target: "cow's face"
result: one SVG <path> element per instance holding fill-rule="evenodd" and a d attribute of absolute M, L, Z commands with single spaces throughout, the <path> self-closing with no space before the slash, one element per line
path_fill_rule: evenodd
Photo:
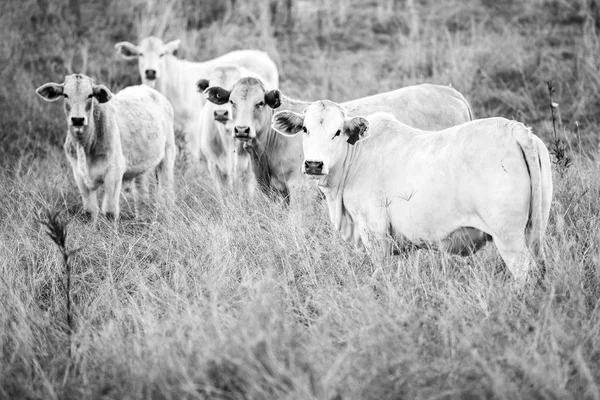
<path fill-rule="evenodd" d="M 95 101 L 102 103 L 109 101 L 113 94 L 104 85 L 98 85 L 94 84 L 92 79 L 84 75 L 78 74 L 66 76 L 64 83 L 60 84 L 54 83 L 46 83 L 37 89 L 36 93 L 44 99 L 48 101 L 54 101 L 64 97 L 64 105 L 68 128 L 74 135 L 79 136 L 85 131 L 90 121 L 93 117 L 93 110 Z"/>
<path fill-rule="evenodd" d="M 303 137 L 303 143 L 304 161 L 302 169 L 305 174 L 315 178 L 319 178 L 328 175 L 337 164 L 342 162 L 349 145 L 353 145 L 358 141 L 364 139 L 367 134 L 368 124 L 367 120 L 361 117 L 346 118 L 344 110 L 338 105 L 327 100 L 313 103 L 301 114 L 290 111 L 283 111 L 276 113 L 273 117 L 273 129 L 286 136 L 293 136 L 302 131 Z"/>
<path fill-rule="evenodd" d="M 208 79 L 201 79 L 197 81 L 197 88 L 199 92 L 204 93 L 207 88 L 212 87 L 219 87 L 224 89 L 230 91 L 234 85 L 241 77 L 241 72 L 239 68 L 235 66 L 224 66 L 216 68 L 209 76 Z M 228 102 L 218 105 L 211 102 L 207 102 L 204 106 L 210 110 L 215 121 L 224 125 L 229 129 L 232 129 L 231 104 Z"/>
<path fill-rule="evenodd" d="M 233 135 L 236 139 L 248 141 L 256 138 L 258 133 L 268 130 L 272 113 L 270 109 L 279 107 L 281 103 L 281 93 L 277 90 L 266 91 L 262 82 L 257 78 L 246 77 L 236 82 L 231 91 L 229 91 L 221 87 L 210 86 L 206 91 L 208 100 L 215 104 L 221 105 L 229 102 L 231 107 L 233 126 Z"/>
<path fill-rule="evenodd" d="M 155 87 L 157 80 L 161 77 L 165 70 L 165 56 L 173 54 L 179 48 L 180 40 L 175 40 L 165 44 L 162 40 L 156 37 L 151 36 L 141 40 L 138 46 L 128 42 L 121 42 L 114 45 L 124 59 L 138 59 L 138 65 L 141 78 L 143 83 L 151 87 Z"/>

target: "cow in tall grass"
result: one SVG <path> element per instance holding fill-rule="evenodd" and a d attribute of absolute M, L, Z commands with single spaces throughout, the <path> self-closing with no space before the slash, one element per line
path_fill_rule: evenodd
<path fill-rule="evenodd" d="M 83 201 L 84 210 L 95 220 L 99 212 L 96 191 L 102 186 L 104 191 L 101 211 L 108 217 L 119 219 L 119 198 L 122 181 L 135 181 L 135 206 L 138 214 L 143 200 L 147 200 L 149 186 L 148 175 L 155 170 L 158 178 L 159 197 L 171 203 L 173 196 L 173 175 L 176 150 L 174 141 L 173 120 L 174 113 L 169 101 L 157 91 L 147 86 L 134 86 L 123 89 L 114 96 L 106 86 L 95 84 L 92 79 L 84 75 L 76 74 L 67 76 L 62 84 L 48 82 L 35 90 L 44 100 L 53 101 L 63 98 L 67 125 L 67 133 L 64 149 L 73 171 L 74 177 Z"/>
<path fill-rule="evenodd" d="M 298 137 L 303 143 L 304 173 L 316 179 L 327 200 L 331 220 L 344 239 L 367 249 L 378 261 L 392 253 L 392 245 L 406 241 L 422 246 L 439 248 L 452 253 L 467 254 L 474 252 L 492 239 L 515 280 L 524 281 L 536 258 L 543 260 L 542 240 L 548 223 L 553 187 L 549 153 L 543 142 L 521 123 L 501 118 L 489 118 L 472 121 L 437 132 L 428 132 L 410 127 L 387 113 L 376 113 L 365 118 L 358 116 L 351 117 L 342 106 L 325 100 L 313 103 L 302 113 L 283 111 L 275 114 L 273 124 L 276 130 L 284 135 Z"/>
<path fill-rule="evenodd" d="M 211 102 L 206 102 L 202 109 L 200 119 L 200 147 L 206 159 L 209 172 L 218 190 L 224 187 L 234 187 L 243 186 L 246 193 L 252 195 L 255 187 L 255 181 L 250 164 L 250 157 L 241 141 L 234 140 L 232 129 L 231 104 L 227 103 L 217 105 Z M 256 75 L 244 68 L 230 65 L 218 67 L 206 78 L 197 81 L 198 91 L 203 93 L 206 89 L 212 86 L 220 87 L 230 90 L 237 81 L 243 77 L 252 76 L 262 79 L 266 86 L 273 89 L 277 88 L 278 81 L 269 81 Z"/>
<path fill-rule="evenodd" d="M 268 90 L 260 80 L 248 76 L 237 82 L 231 90 L 213 86 L 207 90 L 208 100 L 216 104 L 231 103 L 234 135 L 237 139 L 243 141 L 251 156 L 253 169 L 260 187 L 268 192 L 274 191 L 289 201 L 290 189 L 299 185 L 301 180 L 302 152 L 302 141 L 300 137 L 285 138 L 272 129 L 271 123 L 274 112 L 286 110 L 299 112 L 308 106 L 310 102 L 295 100 L 283 95 L 279 90 Z M 403 88 L 347 102 L 342 104 L 349 112 L 358 115 L 366 115 L 379 111 L 389 111 L 406 124 L 426 130 L 435 130 L 450 127 L 472 119 L 471 107 L 461 93 L 450 87 L 426 84 Z"/>
<path fill-rule="evenodd" d="M 196 89 L 196 81 L 200 78 L 209 76 L 215 68 L 221 65 L 234 65 L 243 67 L 269 81 L 278 83 L 279 77 L 277 67 L 269 56 L 265 52 L 254 50 L 240 50 L 231 52 L 211 60 L 200 62 L 195 62 L 179 59 L 173 54 L 178 48 L 181 40 L 175 40 L 165 43 L 159 38 L 151 36 L 141 40 L 138 45 L 127 42 L 116 43 L 115 47 L 122 57 L 126 59 L 138 59 L 139 72 L 143 83 L 157 89 L 170 101 L 175 112 L 176 129 L 183 131 L 186 142 L 186 149 L 190 160 L 190 165 L 197 165 L 201 156 L 200 150 L 199 121 L 200 111 L 206 100 L 204 96 L 198 93 Z"/>

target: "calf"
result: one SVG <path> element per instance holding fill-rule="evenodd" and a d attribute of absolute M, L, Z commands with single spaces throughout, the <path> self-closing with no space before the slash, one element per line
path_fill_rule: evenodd
<path fill-rule="evenodd" d="M 135 204 L 138 213 L 142 201 L 148 197 L 148 175 L 151 171 L 156 170 L 161 193 L 170 203 L 173 195 L 173 174 L 175 155 L 173 124 L 173 110 L 167 99 L 149 86 L 134 86 L 126 88 L 114 95 L 103 85 L 96 85 L 88 76 L 76 74 L 65 77 L 64 83 L 46 83 L 35 91 L 46 101 L 55 101 L 63 97 L 68 130 L 64 148 L 83 201 L 84 211 L 96 219 L 99 211 L 96 192 L 102 185 L 104 189 L 102 212 L 108 217 L 119 218 L 119 198 L 122 182 L 134 180 L 136 189 Z"/>
<path fill-rule="evenodd" d="M 175 126 L 177 130 L 182 130 L 186 141 L 186 151 L 191 158 L 189 166 L 198 164 L 201 155 L 200 144 L 200 111 L 206 101 L 205 96 L 196 92 L 196 82 L 199 78 L 209 76 L 215 68 L 221 65 L 234 65 L 246 68 L 271 82 L 278 83 L 279 79 L 277 67 L 269 56 L 265 52 L 254 50 L 240 50 L 231 52 L 217 58 L 202 62 L 195 62 L 179 59 L 172 54 L 179 48 L 180 41 L 176 40 L 165 43 L 159 38 L 151 36 L 141 40 L 138 46 L 128 42 L 118 43 L 114 46 L 124 59 L 137 59 L 141 79 L 143 83 L 155 88 L 165 96 L 172 104 L 175 114 Z"/>
<path fill-rule="evenodd" d="M 243 185 L 245 192 L 251 195 L 254 191 L 255 182 L 250 165 L 250 156 L 240 141 L 234 141 L 232 129 L 231 107 L 229 103 L 218 105 L 211 102 L 206 102 L 202 109 L 200 117 L 200 148 L 206 159 L 209 172 L 219 191 L 225 186 L 229 187 Z M 244 68 L 235 66 L 222 66 L 216 68 L 207 79 L 200 79 L 197 83 L 198 91 L 203 93 L 208 87 L 213 86 L 221 87 L 230 90 L 239 79 L 246 76 L 257 76 Z M 277 87 L 277 82 L 271 82 L 265 81 L 267 86 L 273 88 Z"/>
<path fill-rule="evenodd" d="M 366 118 L 347 116 L 343 107 L 326 100 L 312 103 L 303 114 L 286 111 L 275 114 L 273 123 L 276 130 L 284 135 L 299 137 L 303 141 L 304 173 L 316 179 L 327 200 L 331 220 L 345 240 L 354 242 L 357 247 L 364 246 L 378 260 L 390 254 L 392 245 L 407 240 L 419 246 L 435 247 L 454 253 L 465 254 L 473 252 L 492 239 L 515 280 L 524 281 L 535 257 L 543 258 L 542 238 L 547 227 L 553 188 L 549 153 L 543 142 L 521 123 L 500 118 L 479 119 L 437 132 L 427 132 L 407 126 L 388 113 L 376 113 Z"/>

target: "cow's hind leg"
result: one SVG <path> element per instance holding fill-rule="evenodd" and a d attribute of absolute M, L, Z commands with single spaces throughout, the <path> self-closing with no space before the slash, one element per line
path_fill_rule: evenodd
<path fill-rule="evenodd" d="M 149 202 L 149 180 L 148 173 L 143 173 L 134 179 L 135 186 L 134 199 L 134 205 L 136 217 L 141 217 L 144 208 L 148 206 Z"/>
<path fill-rule="evenodd" d="M 174 202 L 175 197 L 174 188 L 174 168 L 176 152 L 175 146 L 168 143 L 165 152 L 165 156 L 156 169 L 157 185 L 157 192 L 156 194 L 158 202 L 167 210 L 171 208 Z"/>
<path fill-rule="evenodd" d="M 523 232 L 517 234 L 507 235 L 504 237 L 491 235 L 495 244 L 504 262 L 516 281 L 524 284 L 527 280 L 529 271 L 535 262 L 527 246 L 525 236 Z"/>

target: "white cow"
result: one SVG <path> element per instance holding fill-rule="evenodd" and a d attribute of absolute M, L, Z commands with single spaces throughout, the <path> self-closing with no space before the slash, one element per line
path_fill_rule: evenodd
<path fill-rule="evenodd" d="M 173 172 L 176 153 L 173 128 L 173 109 L 167 99 L 157 91 L 147 86 L 134 86 L 126 88 L 114 95 L 104 85 L 96 85 L 88 76 L 77 74 L 65 77 L 64 83 L 46 83 L 35 91 L 46 101 L 54 101 L 64 97 L 64 105 L 68 128 L 64 148 L 71 165 L 76 182 L 83 200 L 84 209 L 95 220 L 99 211 L 96 192 L 102 185 L 104 189 L 102 212 L 108 217 L 119 218 L 119 197 L 122 181 L 135 181 L 136 194 L 135 199 L 136 213 L 140 210 L 141 202 L 148 199 L 148 175 L 156 169 L 160 193 L 170 203 L 173 197 Z"/>
<path fill-rule="evenodd" d="M 290 192 L 301 184 L 302 147 L 301 138 L 287 139 L 280 136 L 271 127 L 273 113 L 281 110 L 301 111 L 311 103 L 292 99 L 284 95 L 278 90 L 270 90 L 258 79 L 247 77 L 237 82 L 231 90 L 214 86 L 207 89 L 208 100 L 216 104 L 231 103 L 235 138 L 243 142 L 247 150 L 251 155 L 252 167 L 260 188 L 269 193 L 273 190 L 289 202 Z M 357 99 L 342 104 L 357 115 L 367 115 L 379 111 L 388 111 L 408 125 L 427 130 L 437 130 L 453 126 L 472 119 L 470 106 L 461 93 L 450 87 L 430 84 L 421 84 Z"/>
<path fill-rule="evenodd" d="M 388 113 L 376 113 L 367 117 L 349 117 L 341 106 L 326 100 L 312 103 L 303 114 L 286 111 L 274 114 L 273 127 L 283 135 L 295 135 L 303 130 L 304 173 L 316 178 L 327 200 L 331 220 L 345 240 L 354 242 L 358 247 L 365 246 L 378 260 L 390 254 L 392 244 L 407 240 L 419 246 L 436 247 L 454 253 L 464 254 L 475 251 L 489 240 L 493 240 L 506 265 L 517 280 L 524 281 L 534 260 L 527 248 L 528 241 L 534 255 L 543 259 L 542 239 L 547 226 L 553 187 L 549 154 L 543 142 L 521 123 L 501 118 L 479 119 L 437 132 L 428 132 L 406 126 Z"/>
<path fill-rule="evenodd" d="M 150 36 L 141 40 L 138 46 L 128 42 L 118 42 L 115 46 L 124 59 L 138 59 L 139 72 L 143 83 L 155 88 L 164 95 L 172 103 L 175 113 L 176 129 L 183 131 L 186 142 L 187 153 L 191 156 L 191 164 L 197 164 L 200 159 L 199 128 L 199 113 L 206 101 L 205 96 L 199 94 L 196 89 L 196 81 L 201 77 L 208 77 L 216 67 L 222 65 L 233 65 L 244 67 L 269 81 L 278 83 L 279 79 L 277 67 L 269 56 L 265 52 L 254 50 L 244 50 L 234 51 L 214 59 L 202 62 L 195 62 L 179 59 L 172 54 L 179 48 L 180 40 L 171 41 L 165 44 L 160 38 Z"/>
<path fill-rule="evenodd" d="M 255 187 L 255 181 L 250 164 L 250 156 L 240 141 L 234 141 L 232 129 L 231 104 L 227 103 L 219 105 L 207 101 L 202 109 L 200 117 L 200 148 L 206 159 L 209 172 L 219 191 L 225 186 L 230 187 L 243 185 L 246 193 L 252 195 Z M 245 68 L 231 65 L 218 67 L 205 79 L 200 79 L 197 83 L 198 91 L 203 93 L 208 87 L 213 86 L 221 87 L 230 90 L 237 81 L 244 77 L 252 76 L 265 82 L 265 86 L 276 89 L 278 82 L 268 82 Z"/>

